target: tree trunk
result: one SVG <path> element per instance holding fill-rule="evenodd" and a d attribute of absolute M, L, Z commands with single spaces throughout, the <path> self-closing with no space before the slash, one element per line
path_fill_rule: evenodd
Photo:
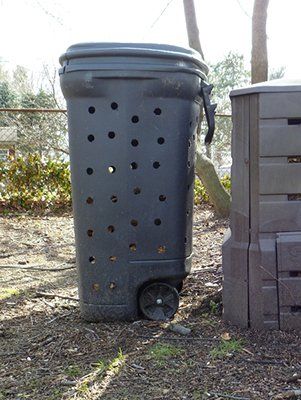
<path fill-rule="evenodd" d="M 230 195 L 226 192 L 219 179 L 214 166 L 211 160 L 202 154 L 199 143 L 197 147 L 196 168 L 196 172 L 203 184 L 213 205 L 216 212 L 221 216 L 228 216 L 230 212 Z M 204 60 L 204 57 L 200 41 L 195 11 L 194 0 L 183 0 L 185 15 L 188 38 L 190 47 L 194 49 L 200 53 Z"/>
<path fill-rule="evenodd" d="M 204 59 L 204 55 L 202 49 L 200 41 L 199 32 L 196 18 L 196 14 L 195 9 L 194 0 L 183 0 L 185 16 L 187 33 L 188 35 L 189 46 L 194 49 L 200 53 L 203 59 Z"/>
<path fill-rule="evenodd" d="M 268 65 L 267 42 L 266 26 L 267 18 L 267 11 L 269 3 L 269 0 L 254 0 L 253 14 L 252 19 L 252 46 L 251 69 L 251 80 L 252 84 L 262 82 L 268 80 Z"/>

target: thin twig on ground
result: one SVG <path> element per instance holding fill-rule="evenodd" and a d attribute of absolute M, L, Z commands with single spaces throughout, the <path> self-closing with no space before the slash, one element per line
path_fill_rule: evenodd
<path fill-rule="evenodd" d="M 3 269 L 12 269 L 29 270 L 47 272 L 59 272 L 61 271 L 74 269 L 77 267 L 73 266 L 61 268 L 41 268 L 45 265 L 31 265 L 27 266 L 17 265 L 0 265 L 0 270 Z M 62 264 L 60 265 L 64 265 L 66 264 Z"/>

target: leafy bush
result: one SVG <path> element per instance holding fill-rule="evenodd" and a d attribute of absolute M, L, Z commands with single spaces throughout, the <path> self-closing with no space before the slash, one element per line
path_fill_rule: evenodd
<path fill-rule="evenodd" d="M 58 210 L 68 210 L 71 206 L 71 188 L 69 163 L 50 159 L 42 159 L 37 153 L 24 158 L 20 157 L 14 160 L 10 160 L 5 162 L 0 162 L 0 212 L 17 211 L 30 211 L 39 212 L 47 210 L 55 211 Z M 197 177 L 195 181 L 194 198 L 195 204 L 208 203 L 209 201 L 208 195 L 204 187 Z M 221 181 L 226 190 L 230 191 L 231 185 L 230 175 L 225 175 Z"/>
<path fill-rule="evenodd" d="M 69 163 L 51 159 L 43 160 L 37 153 L 24 158 L 19 158 L 0 163 L 0 206 L 2 212 L 7 209 L 19 211 L 24 210 L 28 210 L 41 211 L 47 209 L 55 210 L 63 208 L 67 208 L 71 206 L 71 189 Z"/>
<path fill-rule="evenodd" d="M 194 196 L 194 202 L 197 206 L 198 205 L 202 203 L 208 203 L 209 201 L 209 197 L 207 193 L 205 188 L 199 179 L 196 177 L 195 181 Z M 221 178 L 221 182 L 225 189 L 229 192 L 230 192 L 231 188 L 231 178 L 229 175 L 225 175 L 225 176 Z"/>

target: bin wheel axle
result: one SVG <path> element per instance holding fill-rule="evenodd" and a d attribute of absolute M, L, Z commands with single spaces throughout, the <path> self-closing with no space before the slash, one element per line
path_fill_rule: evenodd
<path fill-rule="evenodd" d="M 159 283 L 153 283 L 145 287 L 141 293 L 139 299 L 139 305 L 141 310 L 145 317 L 152 320 L 166 320 L 172 318 L 176 312 L 178 308 L 179 304 L 179 296 L 178 291 L 174 287 L 167 284 L 158 282 Z"/>

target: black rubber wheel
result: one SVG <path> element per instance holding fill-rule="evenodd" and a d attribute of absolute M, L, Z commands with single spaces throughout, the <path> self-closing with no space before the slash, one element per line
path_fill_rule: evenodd
<path fill-rule="evenodd" d="M 145 317 L 151 320 L 167 320 L 173 317 L 177 310 L 179 305 L 179 296 L 178 292 L 175 287 L 169 285 L 165 283 L 153 283 L 145 287 L 141 293 L 139 299 L 139 305 L 141 310 Z"/>

